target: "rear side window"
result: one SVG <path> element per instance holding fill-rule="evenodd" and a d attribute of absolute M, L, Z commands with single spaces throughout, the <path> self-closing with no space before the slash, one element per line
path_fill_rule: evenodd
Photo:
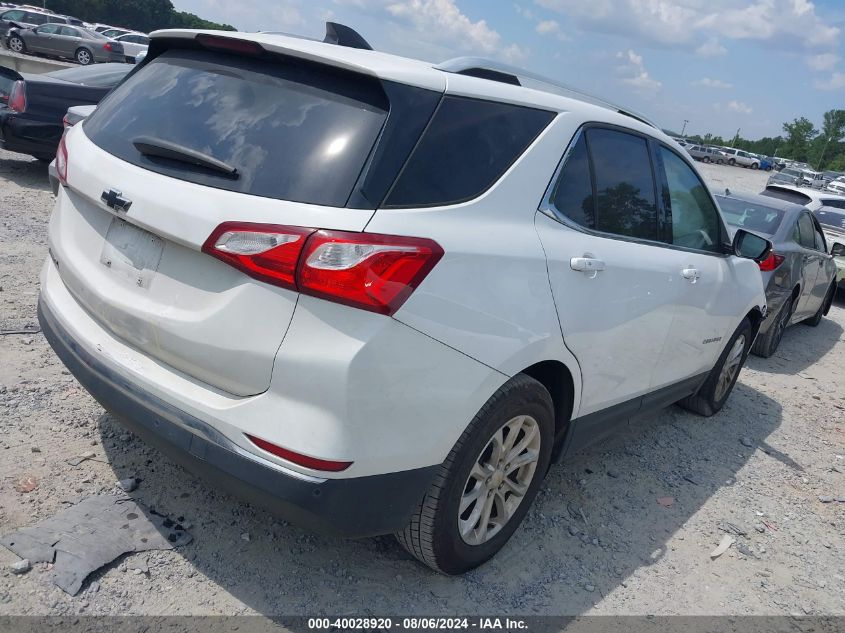
<path fill-rule="evenodd" d="M 587 138 L 594 168 L 597 216 L 596 227 L 601 231 L 625 236 L 658 241 L 663 238 L 660 230 L 653 175 L 646 138 L 610 129 L 595 128 L 587 130 Z"/>
<path fill-rule="evenodd" d="M 2 14 L 2 19 L 8 21 L 19 21 L 23 18 L 24 12 L 19 10 L 11 10 L 13 11 L 8 11 Z"/>
<path fill-rule="evenodd" d="M 171 50 L 154 59 L 111 93 L 83 125 L 87 135 L 95 144 L 119 158 L 152 171 L 199 184 L 247 194 L 336 207 L 344 206 L 386 119 L 388 102 L 377 80 L 313 64 L 291 60 L 275 63 L 204 51 Z M 141 138 L 164 141 L 226 163 L 237 170 L 237 179 L 181 161 L 141 153 L 132 142 Z"/>
<path fill-rule="evenodd" d="M 454 204 L 477 197 L 494 184 L 525 150 L 554 117 L 552 112 L 508 104 L 457 97 L 445 97 L 431 122 L 402 171 L 386 201 L 387 207 L 418 207 Z"/>

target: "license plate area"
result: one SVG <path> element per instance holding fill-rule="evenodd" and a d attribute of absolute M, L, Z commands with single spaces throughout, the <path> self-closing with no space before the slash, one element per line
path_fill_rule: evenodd
<path fill-rule="evenodd" d="M 100 259 L 101 263 L 110 269 L 114 274 L 137 287 L 148 288 L 158 268 L 164 245 L 163 239 L 114 216 L 108 229 Z"/>

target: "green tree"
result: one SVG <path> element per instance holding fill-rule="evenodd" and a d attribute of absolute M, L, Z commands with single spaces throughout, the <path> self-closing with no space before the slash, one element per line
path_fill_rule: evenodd
<path fill-rule="evenodd" d="M 783 123 L 783 129 L 787 135 L 784 151 L 784 155 L 789 155 L 792 159 L 800 161 L 805 161 L 809 158 L 810 140 L 817 135 L 818 131 L 810 120 L 804 117 L 798 119 L 794 119 L 792 123 Z"/>
<path fill-rule="evenodd" d="M 218 24 L 201 18 L 191 13 L 176 11 L 171 0 L 47 0 L 46 7 L 58 13 L 73 15 L 87 22 L 96 22 L 148 32 L 159 29 L 170 28 L 195 28 L 235 30 L 232 26 L 225 24 Z"/>

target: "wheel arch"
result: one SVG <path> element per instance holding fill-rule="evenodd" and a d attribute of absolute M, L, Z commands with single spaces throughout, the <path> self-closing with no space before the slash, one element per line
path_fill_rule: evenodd
<path fill-rule="evenodd" d="M 575 383 L 571 370 L 562 362 L 558 360 L 544 360 L 527 367 L 520 372 L 527 375 L 541 383 L 549 392 L 553 401 L 555 412 L 555 442 L 552 463 L 557 459 L 564 442 L 574 410 L 575 402 Z"/>

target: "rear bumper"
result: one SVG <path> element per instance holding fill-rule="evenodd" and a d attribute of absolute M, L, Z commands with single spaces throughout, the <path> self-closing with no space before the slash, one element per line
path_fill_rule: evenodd
<path fill-rule="evenodd" d="M 21 153 L 39 157 L 46 157 L 55 155 L 62 132 L 62 125 L 35 120 L 7 111 L 0 113 L 0 147 L 9 151 Z"/>
<path fill-rule="evenodd" d="M 46 338 L 58 356 L 82 385 L 129 429 L 189 470 L 246 500 L 265 507 L 275 514 L 298 524 L 320 532 L 352 538 L 392 533 L 404 527 L 434 476 L 437 466 L 386 474 L 344 479 L 323 480 L 271 467 L 254 456 L 250 456 L 209 425 L 166 402 L 119 374 L 73 339 L 42 298 L 38 305 L 38 318 Z"/>

